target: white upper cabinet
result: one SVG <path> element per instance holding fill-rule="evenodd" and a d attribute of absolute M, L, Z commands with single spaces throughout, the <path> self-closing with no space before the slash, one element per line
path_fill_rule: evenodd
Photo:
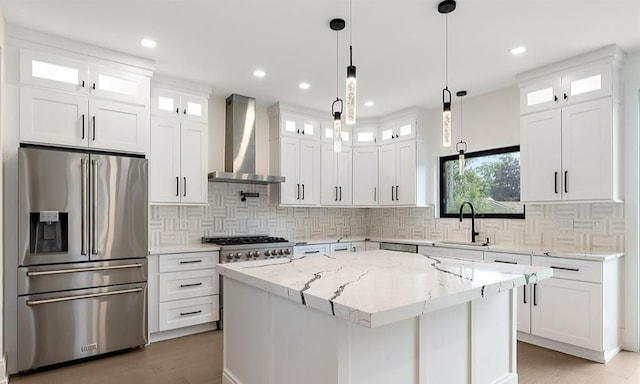
<path fill-rule="evenodd" d="M 25 49 L 20 49 L 20 79 L 21 83 L 71 92 L 76 92 L 85 94 L 89 94 L 89 64 L 79 60 L 64 57 Z"/>
<path fill-rule="evenodd" d="M 286 182 L 273 186 L 279 188 L 280 205 L 301 205 L 312 206 L 320 204 L 320 143 L 312 140 L 306 140 L 290 137 L 284 137 L 280 140 L 274 140 L 271 144 L 271 151 L 275 150 L 274 145 L 280 145 L 279 154 L 281 168 L 277 171 L 280 175 L 285 177 Z"/>
<path fill-rule="evenodd" d="M 387 143 L 408 140 L 416 138 L 416 117 L 408 117 L 405 118 L 384 123 L 380 126 L 378 142 L 382 145 Z"/>
<path fill-rule="evenodd" d="M 321 204 L 328 206 L 334 205 L 339 206 L 343 205 L 348 206 L 352 205 L 352 149 L 344 146 L 340 152 L 334 152 L 333 144 L 325 143 L 322 144 L 321 163 Z"/>
<path fill-rule="evenodd" d="M 547 71 L 545 67 L 519 76 L 520 84 L 520 113 L 525 114 L 537 112 L 553 108 L 566 106 L 587 101 L 614 95 L 619 71 L 617 53 L 615 49 L 608 47 L 597 53 L 588 54 L 584 61 L 594 61 L 587 64 L 580 63 L 581 58 L 575 58 L 567 68 L 555 69 L 558 65 L 551 65 Z"/>
<path fill-rule="evenodd" d="M 417 168 L 416 145 L 416 141 L 408 141 L 380 146 L 379 151 L 379 174 L 380 194 L 379 201 L 380 205 L 415 205 L 417 202 Z"/>
<path fill-rule="evenodd" d="M 290 113 L 286 112 L 281 114 L 281 130 L 280 132 L 282 136 L 299 137 L 312 139 L 316 140 L 321 137 L 321 125 L 320 120 L 300 114 Z"/>
<path fill-rule="evenodd" d="M 371 124 L 357 124 L 353 129 L 353 146 L 376 146 L 378 141 L 379 129 L 377 125 Z"/>
<path fill-rule="evenodd" d="M 150 200 L 152 204 L 207 204 L 208 198 L 207 162 L 208 158 L 208 93 L 201 93 L 180 91 L 174 88 L 166 89 L 155 83 L 151 93 L 151 106 L 152 120 L 150 137 Z M 163 79 L 167 81 L 178 82 L 174 79 Z M 186 84 L 194 87 L 198 85 Z"/>
<path fill-rule="evenodd" d="M 622 143 L 620 121 L 620 105 L 615 96 L 619 91 L 614 85 L 619 73 L 618 51 L 610 47 L 594 53 L 600 55 L 610 55 L 589 64 L 572 66 L 568 69 L 558 71 L 555 76 L 549 75 L 543 80 L 525 81 L 521 87 L 521 201 L 528 202 L 577 201 L 620 201 L 622 197 Z M 551 96 L 554 102 L 548 105 Z M 594 52 L 588 56 L 593 60 Z M 557 102 L 553 95 L 558 95 Z M 558 83 L 562 89 L 557 90 Z"/>
<path fill-rule="evenodd" d="M 103 66 L 90 64 L 89 69 L 89 82 L 88 86 L 90 95 L 113 100 L 141 105 L 148 105 L 149 101 L 150 86 L 150 82 L 148 77 Z"/>
<path fill-rule="evenodd" d="M 178 117 L 183 120 L 194 121 L 194 122 L 207 123 L 208 119 L 208 98 L 180 93 L 175 91 L 163 89 L 154 89 L 151 94 L 151 110 L 153 115 L 169 117 Z"/>
<path fill-rule="evenodd" d="M 357 147 L 356 145 L 353 149 L 353 202 L 353 206 L 378 206 L 378 149 L 376 146 L 370 147 Z"/>
<path fill-rule="evenodd" d="M 20 138 L 22 142 L 78 147 L 86 147 L 108 151 L 139 153 L 146 153 L 148 144 L 149 128 L 149 76 L 53 54 L 21 48 L 20 53 L 20 101 Z"/>
<path fill-rule="evenodd" d="M 334 143 L 334 129 L 333 122 L 323 121 L 321 124 L 321 141 L 327 143 Z M 341 140 L 343 146 L 352 146 L 353 142 L 353 131 L 351 127 L 348 127 L 343 124 L 341 128 Z"/>

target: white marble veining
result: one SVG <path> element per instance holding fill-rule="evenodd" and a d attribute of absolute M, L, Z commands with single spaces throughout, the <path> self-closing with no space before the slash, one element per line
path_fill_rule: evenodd
<path fill-rule="evenodd" d="M 289 299 L 293 301 L 364 326 L 372 328 L 410 318 L 534 282 L 554 276 L 553 271 L 549 268 L 466 261 L 454 259 L 438 258 L 416 254 L 377 250 L 373 251 L 266 260 L 218 265 L 216 270 L 224 276 Z"/>
<path fill-rule="evenodd" d="M 151 255 L 171 254 L 182 253 L 205 252 L 219 251 L 220 247 L 216 245 L 204 243 L 202 244 L 179 245 L 171 246 L 163 246 L 151 248 L 148 253 Z"/>

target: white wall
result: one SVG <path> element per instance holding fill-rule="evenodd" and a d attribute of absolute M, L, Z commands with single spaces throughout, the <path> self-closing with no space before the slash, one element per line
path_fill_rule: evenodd
<path fill-rule="evenodd" d="M 624 116 L 625 122 L 624 138 L 625 142 L 625 260 L 625 323 L 624 344 L 625 348 L 636 351 L 640 351 L 640 268 L 639 253 L 640 245 L 638 235 L 640 215 L 639 198 L 640 183 L 639 178 L 640 162 L 639 158 L 640 138 L 638 134 L 640 127 L 640 51 L 626 57 L 623 76 L 625 91 L 625 112 Z"/>
<path fill-rule="evenodd" d="M 5 32 L 4 17 L 0 10 L 0 160 L 3 155 L 2 145 L 4 144 L 5 120 L 5 114 L 2 105 L 4 105 L 5 75 Z M 5 375 L 6 369 L 6 362 L 4 359 L 5 346 L 2 332 L 0 332 L 0 351 L 4 352 L 0 358 L 0 384 L 8 383 L 8 379 Z M 3 214 L 3 205 L 0 205 L 0 244 L 4 244 L 3 229 L 4 225 Z M 0 297 L 4 297 L 4 272 L 3 267 L 4 261 L 0 265 Z M 4 329 L 4 315 L 5 311 L 4 300 L 0 304 L 0 329 Z M 0 201 L 3 201 L 3 197 L 2 168 L 0 168 Z M 0 247 L 0 260 L 4 260 L 3 247 Z"/>

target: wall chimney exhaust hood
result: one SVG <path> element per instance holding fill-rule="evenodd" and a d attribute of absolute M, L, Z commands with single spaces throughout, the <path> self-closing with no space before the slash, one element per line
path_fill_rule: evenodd
<path fill-rule="evenodd" d="M 280 176 L 258 175 L 255 171 L 256 156 L 255 139 L 255 124 L 256 118 L 254 98 L 233 94 L 226 99 L 225 147 L 225 172 L 218 171 L 209 173 L 208 178 L 210 182 L 227 182 L 251 184 L 260 184 L 281 183 L 285 181 L 285 177 Z"/>

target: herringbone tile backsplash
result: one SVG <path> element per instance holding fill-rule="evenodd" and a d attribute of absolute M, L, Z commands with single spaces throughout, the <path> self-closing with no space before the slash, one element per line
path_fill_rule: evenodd
<path fill-rule="evenodd" d="M 150 247 L 193 244 L 199 243 L 202 236 L 265 234 L 284 237 L 293 241 L 331 239 L 343 237 L 360 237 L 468 241 L 470 234 L 470 220 L 446 219 L 435 218 L 434 207 L 418 208 L 377 208 L 373 209 L 343 208 L 283 208 L 269 202 L 268 186 L 225 183 L 209 183 L 209 206 L 150 206 Z M 482 238 L 489 237 L 493 244 L 539 247 L 565 251 L 620 252 L 624 251 L 624 205 L 620 203 L 585 203 L 581 204 L 570 204 L 526 205 L 526 220 L 494 219 L 482 219 L 476 221 Z M 260 198 L 248 198 L 246 202 L 241 202 L 240 191 L 260 193 Z"/>

